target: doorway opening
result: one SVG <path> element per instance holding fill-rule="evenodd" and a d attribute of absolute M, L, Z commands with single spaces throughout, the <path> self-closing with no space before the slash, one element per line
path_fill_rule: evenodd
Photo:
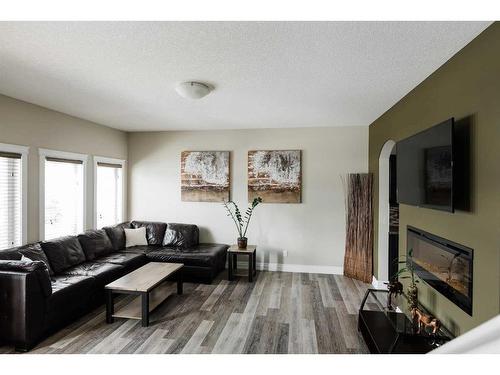
<path fill-rule="evenodd" d="M 398 267 L 397 259 L 399 252 L 399 206 L 397 202 L 397 162 L 396 143 L 392 140 L 388 140 L 382 148 L 379 158 L 379 198 L 378 243 L 378 268 L 377 277 L 379 283 L 387 282 L 397 273 Z"/>

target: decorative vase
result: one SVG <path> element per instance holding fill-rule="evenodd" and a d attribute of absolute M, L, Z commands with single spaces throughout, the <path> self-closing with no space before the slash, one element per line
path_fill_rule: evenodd
<path fill-rule="evenodd" d="M 416 285 L 414 284 L 409 286 L 408 285 L 407 291 L 408 295 L 408 299 L 409 305 L 410 310 L 418 307 L 418 290 Z"/>
<path fill-rule="evenodd" d="M 237 240 L 238 248 L 241 249 L 246 249 L 247 247 L 247 238 L 245 237 L 239 237 Z"/>

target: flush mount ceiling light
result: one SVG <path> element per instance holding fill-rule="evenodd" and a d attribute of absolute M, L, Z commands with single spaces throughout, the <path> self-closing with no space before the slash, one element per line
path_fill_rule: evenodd
<path fill-rule="evenodd" d="M 180 96 L 185 98 L 192 99 L 200 99 L 209 94 L 212 89 L 210 86 L 204 83 L 191 81 L 189 82 L 183 82 L 178 84 L 175 89 Z"/>

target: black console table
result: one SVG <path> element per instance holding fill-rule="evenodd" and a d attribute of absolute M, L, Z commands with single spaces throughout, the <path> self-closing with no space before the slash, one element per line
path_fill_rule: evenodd
<path fill-rule="evenodd" d="M 418 334 L 410 318 L 400 310 L 389 310 L 387 307 L 388 290 L 368 289 L 365 295 L 359 310 L 358 325 L 358 329 L 361 333 L 371 353 L 386 354 L 420 354 L 427 353 L 453 338 L 451 334 L 443 328 L 439 330 L 436 335 L 431 335 L 425 332 Z"/>

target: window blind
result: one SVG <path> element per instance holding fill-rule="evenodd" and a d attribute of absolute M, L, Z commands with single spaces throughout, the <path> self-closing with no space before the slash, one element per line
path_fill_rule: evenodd
<path fill-rule="evenodd" d="M 2 157 L 14 159 L 21 159 L 22 155 L 17 153 L 5 152 L 0 151 L 0 157 Z"/>
<path fill-rule="evenodd" d="M 101 228 L 105 226 L 116 224 L 122 220 L 123 204 L 123 191 L 122 166 L 119 164 L 106 163 L 98 162 L 96 174 L 97 179 L 96 184 L 96 220 L 97 228 Z"/>
<path fill-rule="evenodd" d="M 83 164 L 83 161 L 79 160 L 70 159 L 51 157 L 46 157 L 46 161 L 63 163 L 76 164 Z"/>
<path fill-rule="evenodd" d="M 22 187 L 21 164 L 21 154 L 0 152 L 0 249 L 4 249 L 21 245 L 22 237 L 22 226 L 21 222 L 22 216 Z"/>
<path fill-rule="evenodd" d="M 98 162 L 97 165 L 98 167 L 102 167 L 117 168 L 122 168 L 122 165 L 120 164 L 108 163 L 102 162 Z"/>
<path fill-rule="evenodd" d="M 84 189 L 83 162 L 76 160 L 63 159 L 46 157 L 45 166 L 45 184 L 44 188 L 45 194 L 45 239 L 50 239 L 68 235 L 75 235 L 83 231 L 84 215 Z"/>

